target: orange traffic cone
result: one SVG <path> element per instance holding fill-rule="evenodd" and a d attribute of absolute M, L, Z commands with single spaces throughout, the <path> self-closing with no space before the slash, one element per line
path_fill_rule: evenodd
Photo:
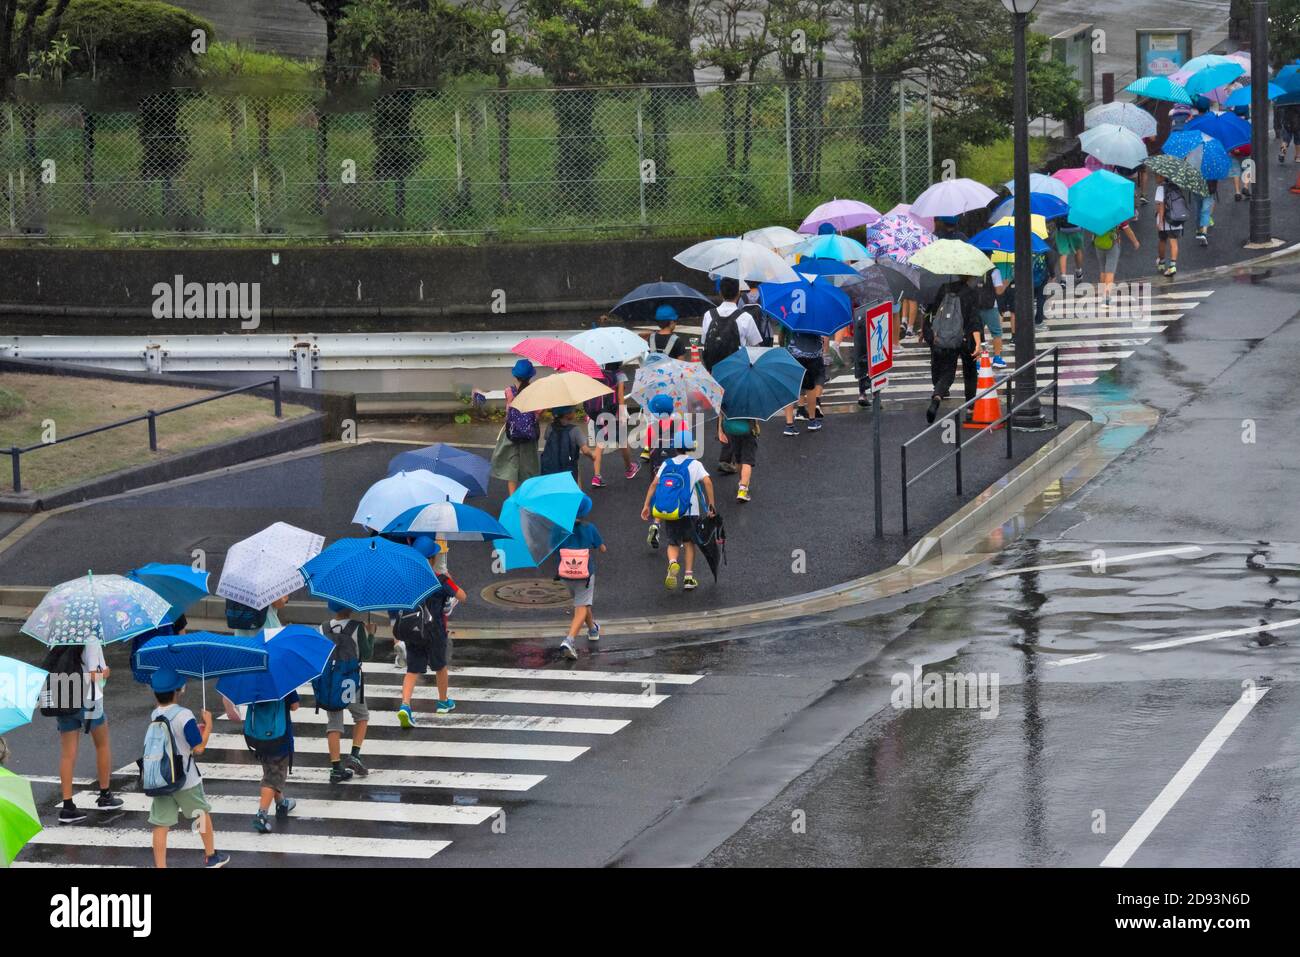
<path fill-rule="evenodd" d="M 971 421 L 964 423 L 964 428 L 975 429 L 982 429 L 998 421 L 1002 414 L 999 396 L 996 391 L 976 400 L 973 408 Z M 988 350 L 982 352 L 977 388 L 978 393 L 995 386 L 995 379 Z M 1005 423 L 997 424 L 996 429 L 1004 428 Z"/>
<path fill-rule="evenodd" d="M 1300 195 L 1300 172 L 1297 172 L 1297 178 L 1295 184 L 1291 187 L 1289 191 L 1294 194 Z"/>

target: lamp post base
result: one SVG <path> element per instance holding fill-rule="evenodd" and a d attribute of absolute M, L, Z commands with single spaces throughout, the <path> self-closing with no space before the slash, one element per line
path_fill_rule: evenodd
<path fill-rule="evenodd" d="M 1257 250 L 1267 250 L 1279 248 L 1285 245 L 1287 241 L 1277 238 L 1271 238 L 1262 242 L 1246 242 L 1243 246 L 1244 249 Z"/>

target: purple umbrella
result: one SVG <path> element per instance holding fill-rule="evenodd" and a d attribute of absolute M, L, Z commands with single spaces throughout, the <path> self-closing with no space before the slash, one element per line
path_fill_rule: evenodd
<path fill-rule="evenodd" d="M 800 233 L 817 234 L 821 226 L 828 224 L 841 231 L 874 223 L 881 218 L 881 214 L 868 204 L 855 200 L 835 199 L 820 205 L 810 212 L 798 229 Z"/>
<path fill-rule="evenodd" d="M 901 260 L 934 241 L 934 236 L 910 216 L 889 214 L 867 228 L 867 247 L 874 257 Z"/>
<path fill-rule="evenodd" d="M 957 216 L 965 212 L 986 207 L 997 195 L 988 187 L 970 178 L 957 178 L 936 183 L 923 192 L 912 204 L 911 213 L 918 216 L 940 217 L 945 216 Z"/>

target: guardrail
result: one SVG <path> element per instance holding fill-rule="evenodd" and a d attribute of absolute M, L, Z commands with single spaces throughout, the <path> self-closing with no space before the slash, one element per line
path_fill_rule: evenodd
<path fill-rule="evenodd" d="M 1059 421 L 1059 346 L 1044 351 L 992 386 L 979 392 L 971 399 L 930 425 L 901 446 L 901 488 L 903 533 L 908 535 L 908 489 L 932 470 L 952 458 L 956 458 L 956 495 L 961 496 L 963 487 L 962 447 L 1006 423 L 1006 459 L 1013 458 L 1013 428 L 1009 421 L 1015 413 L 1050 390 L 1052 394 L 1052 421 L 1055 426 Z M 950 420 L 960 417 L 980 399 L 996 392 L 998 388 L 1005 385 L 1007 390 L 1006 411 L 995 421 L 985 426 L 964 443 L 962 423 L 957 420 L 955 449 L 929 465 L 909 480 L 907 452 L 909 446 Z M 1053 361 L 1053 373 L 1050 383 L 1040 387 L 1031 395 L 1018 402 L 1014 401 L 1014 380 L 1020 372 L 1036 366 L 1050 355 Z"/>
<path fill-rule="evenodd" d="M 283 418 L 280 381 L 279 376 L 159 410 L 150 410 L 146 413 L 90 429 L 51 441 L 24 447 L 13 446 L 0 452 L 11 456 L 13 492 L 21 492 L 21 456 L 37 450 L 144 421 L 148 421 L 149 446 L 151 451 L 157 452 L 157 417 L 231 396 L 271 386 L 275 418 Z"/>

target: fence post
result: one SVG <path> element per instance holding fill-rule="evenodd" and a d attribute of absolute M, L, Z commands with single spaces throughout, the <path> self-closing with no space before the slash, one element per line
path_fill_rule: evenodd
<path fill-rule="evenodd" d="M 962 479 L 962 456 L 961 458 L 963 428 L 961 420 L 965 417 L 965 413 L 960 413 L 953 419 L 956 430 L 956 452 L 955 456 L 956 464 L 956 489 L 958 497 L 963 494 Z"/>
<path fill-rule="evenodd" d="M 927 75 L 926 82 L 926 116 L 927 138 L 927 185 L 933 185 L 934 160 L 933 115 L 932 80 Z"/>
<path fill-rule="evenodd" d="M 458 197 L 462 195 L 464 191 L 463 155 L 461 112 L 459 106 L 454 112 L 454 135 L 455 157 L 457 192 Z"/>
<path fill-rule="evenodd" d="M 273 388 L 274 414 L 276 418 L 282 418 L 282 412 L 281 389 L 280 379 L 277 375 L 273 380 Z"/>
<path fill-rule="evenodd" d="M 644 227 L 647 223 L 647 214 L 645 192 L 644 157 L 644 142 L 643 109 L 644 90 L 638 88 L 636 121 L 637 127 L 636 133 L 637 147 L 637 173 L 639 193 L 640 222 Z"/>
<path fill-rule="evenodd" d="M 908 535 L 908 492 L 907 469 L 907 446 L 903 445 L 900 449 L 901 471 L 901 504 L 903 535 Z"/>
<path fill-rule="evenodd" d="M 255 165 L 252 169 L 253 212 L 255 233 L 260 234 L 259 181 L 258 169 Z"/>
<path fill-rule="evenodd" d="M 20 461 L 21 453 L 18 447 L 14 446 L 10 451 L 12 462 L 12 477 L 13 489 L 16 493 L 21 491 L 21 480 Z"/>
<path fill-rule="evenodd" d="M 13 171 L 9 171 L 8 176 L 9 219 L 10 231 L 16 230 L 15 184 Z"/>
<path fill-rule="evenodd" d="M 793 213 L 793 174 L 791 108 L 789 84 L 785 84 L 784 89 L 785 140 L 786 150 L 787 194 L 787 206 L 788 212 Z"/>
<path fill-rule="evenodd" d="M 149 410 L 147 414 L 148 416 L 148 430 L 150 451 L 157 452 L 157 440 L 156 421 L 157 413 L 153 410 Z"/>
<path fill-rule="evenodd" d="M 900 143 L 900 180 L 901 202 L 905 204 L 908 200 L 907 167 L 906 114 L 906 97 L 904 81 L 901 77 L 899 83 L 899 121 Z"/>

